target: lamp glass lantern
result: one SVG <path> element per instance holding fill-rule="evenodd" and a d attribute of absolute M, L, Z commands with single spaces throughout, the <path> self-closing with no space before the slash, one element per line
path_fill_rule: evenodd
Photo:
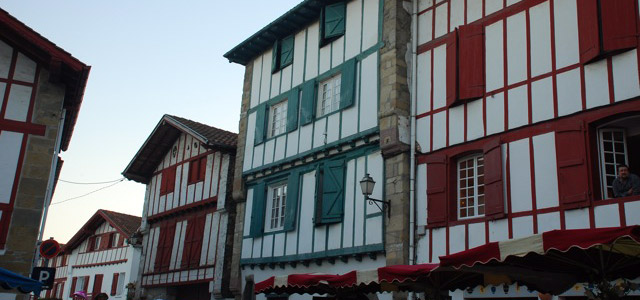
<path fill-rule="evenodd" d="M 375 182 L 371 176 L 367 173 L 364 178 L 360 181 L 361 189 L 363 194 L 367 199 L 373 192 L 373 190 L 376 182 Z"/>

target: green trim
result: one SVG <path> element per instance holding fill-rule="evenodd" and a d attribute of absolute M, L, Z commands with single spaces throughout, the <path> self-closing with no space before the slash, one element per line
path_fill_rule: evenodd
<path fill-rule="evenodd" d="M 247 259 L 241 259 L 240 263 L 241 265 L 274 263 L 307 260 L 317 259 L 350 255 L 361 254 L 371 252 L 384 252 L 384 244 L 380 243 L 381 244 L 366 245 L 354 247 L 337 249 L 320 251 L 316 252 L 292 255 L 287 255 L 276 257 L 253 258 Z"/>
<path fill-rule="evenodd" d="M 355 227 L 356 221 L 355 223 L 356 217 L 356 211 L 357 211 L 356 207 L 357 197 L 356 199 L 357 191 L 357 186 L 354 188 L 353 205 L 352 227 L 352 231 L 351 246 L 355 246 L 355 231 L 356 225 Z M 357 179 L 357 174 L 358 162 L 356 158 L 354 161 L 354 172 L 353 176 L 354 178 L 354 182 L 358 182 Z"/>
<path fill-rule="evenodd" d="M 378 41 L 381 42 L 382 42 L 382 40 L 384 24 L 383 19 L 384 21 L 384 0 L 379 0 L 379 5 L 378 24 Z"/>
<path fill-rule="evenodd" d="M 363 244 L 366 245 L 367 237 L 367 221 L 366 223 L 367 217 L 367 201 L 363 201 L 363 220 L 362 224 L 363 228 Z M 368 156 L 364 156 L 364 164 L 365 162 L 364 168 L 365 174 L 369 171 L 368 168 Z"/>
<path fill-rule="evenodd" d="M 313 79 L 306 80 L 305 82 L 312 80 L 316 80 L 316 83 L 330 77 L 334 74 L 340 73 L 342 70 L 342 66 L 346 60 L 344 62 L 318 75 Z M 384 46 L 384 42 L 379 42 L 363 52 L 357 55 L 353 58 L 360 62 L 369 56 L 375 53 Z M 284 96 L 286 91 L 280 94 L 269 99 L 259 104 L 266 103 L 271 104 L 276 99 Z M 258 105 L 254 106 L 256 107 L 250 108 L 247 112 L 248 114 L 254 112 Z M 303 76 L 306 75 L 306 50 L 305 53 L 305 68 Z M 304 82 L 294 87 L 292 85 L 291 89 L 301 87 L 304 83 Z M 319 68 L 320 52 L 318 48 L 318 70 Z M 271 89 L 271 82 L 270 87 Z M 262 81 L 262 75 L 261 78 Z"/>
<path fill-rule="evenodd" d="M 322 152 L 334 148 L 341 147 L 344 145 L 349 144 L 355 140 L 358 139 L 374 135 L 380 132 L 378 127 L 375 127 L 352 135 L 348 137 L 328 144 L 317 148 L 313 148 L 302 153 L 283 159 L 283 160 L 258 167 L 243 172 L 243 176 L 245 176 L 264 170 L 272 168 L 279 165 L 285 164 L 310 155 L 314 153 Z M 379 143 L 374 143 L 368 142 L 377 148 L 379 148 Z M 366 146 L 360 146 L 363 147 L 368 147 Z"/>

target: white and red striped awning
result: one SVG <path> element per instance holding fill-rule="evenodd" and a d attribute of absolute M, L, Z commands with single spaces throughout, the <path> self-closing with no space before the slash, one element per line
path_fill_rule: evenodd
<path fill-rule="evenodd" d="M 437 268 L 438 264 L 421 264 L 419 265 L 404 265 L 388 266 L 370 270 L 355 270 L 341 275 L 319 274 L 294 274 L 282 276 L 273 276 L 263 281 L 256 283 L 255 288 L 255 294 L 266 293 L 306 293 L 310 294 L 319 293 L 329 293 L 333 294 L 348 291 L 373 292 L 394 291 L 403 289 L 403 284 L 426 280 L 433 270 Z"/>
<path fill-rule="evenodd" d="M 576 283 L 598 280 L 609 281 L 621 278 L 632 279 L 640 276 L 640 226 L 568 230 L 555 230 L 522 238 L 486 244 L 466 251 L 440 257 L 441 267 L 492 275 L 495 278 L 501 278 L 502 282 L 491 283 L 506 283 L 517 282 L 539 291 L 557 294 L 565 291 Z"/>

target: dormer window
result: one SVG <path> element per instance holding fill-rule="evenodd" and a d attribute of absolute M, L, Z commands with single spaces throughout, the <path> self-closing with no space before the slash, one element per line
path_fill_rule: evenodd
<path fill-rule="evenodd" d="M 320 26 L 321 24 L 321 34 L 320 45 L 321 47 L 335 40 L 344 35 L 345 31 L 345 26 L 346 6 L 345 2 L 339 2 L 333 4 L 327 5 L 323 8 L 322 12 Z"/>
<path fill-rule="evenodd" d="M 291 35 L 275 42 L 274 44 L 272 56 L 272 74 L 292 64 L 293 60 L 294 41 L 294 37 L 295 36 Z"/>

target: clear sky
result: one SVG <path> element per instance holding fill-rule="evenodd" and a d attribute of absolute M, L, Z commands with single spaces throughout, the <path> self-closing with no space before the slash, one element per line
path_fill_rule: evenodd
<path fill-rule="evenodd" d="M 164 114 L 173 114 L 237 133 L 244 69 L 241 65 L 228 63 L 223 54 L 296 5 L 302 0 L 286 0 L 264 1 L 259 0 L 219 1 L 111 0 L 107 1 L 67 0 L 61 1 L 39 0 L 2 0 L 0 7 L 85 63 L 92 66 L 81 110 L 68 151 L 61 153 L 64 163 L 60 179 L 77 182 L 103 182 L 122 178 L 121 173 Z M 141 216 L 144 198 L 144 185 L 126 181 L 87 196 L 51 206 L 44 237 L 54 237 L 60 242 L 67 242 L 98 209 L 105 209 Z M 59 182 L 52 202 L 58 202 L 88 193 L 108 185 L 82 185 Z"/>

